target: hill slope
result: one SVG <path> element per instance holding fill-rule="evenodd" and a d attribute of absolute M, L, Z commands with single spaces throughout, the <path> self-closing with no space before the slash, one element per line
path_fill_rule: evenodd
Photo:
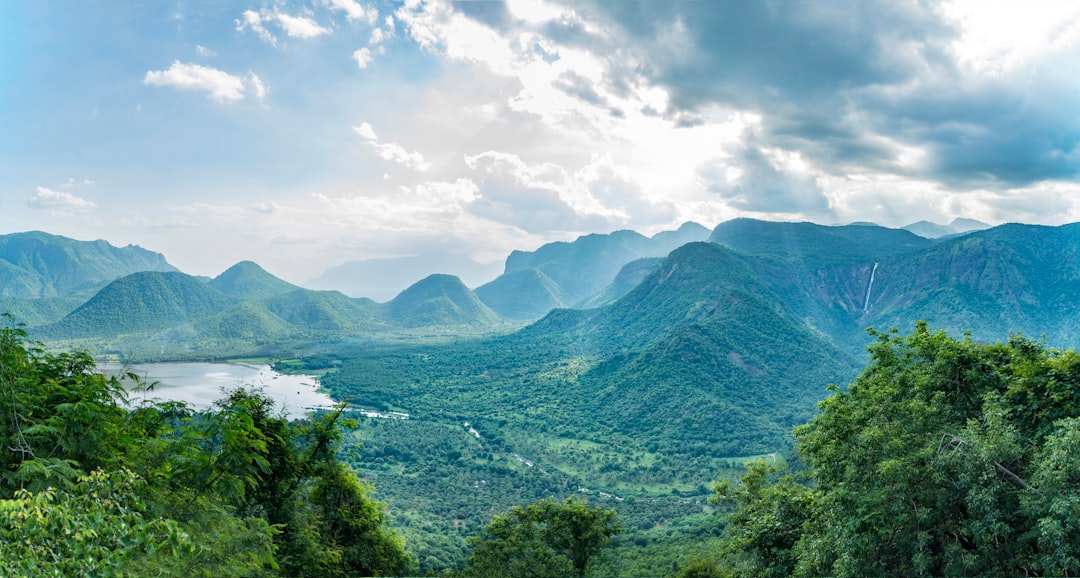
<path fill-rule="evenodd" d="M 191 276 L 177 272 L 142 272 L 127 276 L 111 283 L 84 304 L 57 323 L 39 329 L 43 336 L 70 338 L 121 335 L 171 328 L 220 313 L 237 301 Z"/>
<path fill-rule="evenodd" d="M 301 288 L 278 278 L 267 272 L 259 265 L 250 261 L 243 261 L 231 267 L 207 283 L 210 286 L 241 301 L 251 299 L 270 297 L 296 290 Z"/>
<path fill-rule="evenodd" d="M 0 297 L 36 298 L 69 296 L 80 291 L 99 288 L 116 279 L 140 271 L 177 271 L 161 254 L 152 252 L 133 245 L 118 248 L 102 240 L 88 242 L 35 231 L 0 235 Z"/>
<path fill-rule="evenodd" d="M 488 325 L 499 321 L 499 316 L 478 299 L 475 294 L 455 276 L 436 274 L 428 277 L 411 286 L 385 305 L 386 314 L 389 321 L 402 327 L 411 328 L 426 326 L 470 325 Z"/>

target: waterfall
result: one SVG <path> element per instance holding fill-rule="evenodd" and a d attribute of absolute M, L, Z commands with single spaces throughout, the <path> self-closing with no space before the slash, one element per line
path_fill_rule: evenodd
<path fill-rule="evenodd" d="M 879 264 L 876 261 L 873 266 L 869 283 L 867 291 L 864 302 L 864 313 L 868 308 L 869 302 L 874 281 L 874 277 Z"/>

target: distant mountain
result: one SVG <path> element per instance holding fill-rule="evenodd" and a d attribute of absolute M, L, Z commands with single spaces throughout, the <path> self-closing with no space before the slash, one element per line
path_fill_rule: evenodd
<path fill-rule="evenodd" d="M 942 225 L 923 220 L 900 228 L 910 231 L 920 236 L 927 238 L 941 238 L 990 228 L 990 225 L 977 220 L 962 218 L 957 218 L 947 225 Z"/>
<path fill-rule="evenodd" d="M 35 231 L 0 235 L 0 297 L 12 297 L 23 298 L 66 297 L 82 291 L 101 288 L 110 281 L 139 271 L 177 271 L 161 254 L 149 251 L 133 245 L 118 248 L 104 241 L 79 241 L 64 237 Z"/>
<path fill-rule="evenodd" d="M 547 244 L 532 252 L 513 251 L 506 260 L 504 276 L 510 276 L 524 271 L 535 270 L 543 275 L 518 276 L 516 280 L 504 281 L 499 278 L 477 289 L 477 294 L 490 306 L 510 319 L 535 319 L 550 310 L 540 306 L 541 301 L 536 299 L 515 300 L 519 291 L 531 295 L 553 294 L 569 306 L 590 298 L 612 283 L 623 266 L 632 261 L 647 257 L 663 257 L 676 248 L 688 242 L 704 240 L 709 234 L 708 229 L 695 223 L 686 223 L 677 230 L 659 233 L 650 238 L 633 231 L 622 230 L 607 234 L 594 234 L 582 236 L 572 242 L 559 242 Z M 526 290 L 524 284 L 530 279 L 536 284 L 554 285 L 559 291 L 552 291 L 550 286 L 536 286 Z"/>
<path fill-rule="evenodd" d="M 631 291 L 660 266 L 664 259 L 659 257 L 651 257 L 636 260 L 624 265 L 612 283 L 600 292 L 576 304 L 576 308 L 586 309 L 598 307 L 614 302 Z"/>
<path fill-rule="evenodd" d="M 241 301 L 256 298 L 270 297 L 294 291 L 300 288 L 276 277 L 267 272 L 259 265 L 250 261 L 243 261 L 231 267 L 215 278 L 209 281 L 208 285 L 220 291 Z"/>
<path fill-rule="evenodd" d="M 407 328 L 427 326 L 475 325 L 489 325 L 499 321 L 499 316 L 479 300 L 473 292 L 455 276 L 436 274 L 428 277 L 411 286 L 385 305 L 387 317 L 392 323 Z"/>
<path fill-rule="evenodd" d="M 887 256 L 921 249 L 931 246 L 934 242 L 903 230 L 885 228 L 874 225 L 850 225 L 830 227 L 806 222 L 798 223 L 765 221 L 741 218 L 725 222 L 717 226 L 709 237 L 709 241 L 728 247 L 742 254 L 765 257 L 791 263 L 800 263 L 803 268 L 815 268 L 831 264 L 854 261 L 871 261 Z"/>
<path fill-rule="evenodd" d="M 58 322 L 38 329 L 42 336 L 70 338 L 120 335 L 165 329 L 182 325 L 198 319 L 217 314 L 234 305 L 237 301 L 194 277 L 178 272 L 142 272 L 129 275 L 109 284 L 88 301 Z"/>
<path fill-rule="evenodd" d="M 388 301 L 410 285 L 432 274 L 450 274 L 459 277 L 466 284 L 473 287 L 487 282 L 496 277 L 501 269 L 501 263 L 480 263 L 465 255 L 450 253 L 433 253 L 418 256 L 350 261 L 327 270 L 320 276 L 305 283 L 308 288 L 323 290 L 337 290 L 353 297 L 365 297 L 381 302 Z"/>

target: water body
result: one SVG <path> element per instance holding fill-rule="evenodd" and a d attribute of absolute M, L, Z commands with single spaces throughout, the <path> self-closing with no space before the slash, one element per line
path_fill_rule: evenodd
<path fill-rule="evenodd" d="M 234 389 L 239 386 L 261 389 L 285 411 L 289 418 L 300 418 L 313 409 L 330 408 L 334 403 L 333 399 L 317 390 L 319 384 L 316 377 L 304 375 L 289 375 L 277 373 L 267 365 L 186 362 L 182 363 L 156 363 L 131 365 L 130 370 L 149 382 L 158 382 L 150 392 L 131 392 L 130 401 L 136 403 L 143 399 L 157 399 L 165 401 L 184 401 L 201 410 L 210 408 L 213 402 L 224 397 L 224 391 Z"/>

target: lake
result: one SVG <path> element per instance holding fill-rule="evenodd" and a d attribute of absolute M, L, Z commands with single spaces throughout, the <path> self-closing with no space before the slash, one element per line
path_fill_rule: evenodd
<path fill-rule="evenodd" d="M 130 401 L 136 403 L 143 399 L 156 399 L 172 401 L 184 401 L 201 410 L 210 408 L 213 402 L 223 397 L 223 391 L 241 386 L 261 389 L 285 411 L 290 419 L 302 417 L 311 410 L 328 408 L 334 404 L 333 399 L 318 390 L 317 377 L 304 375 L 287 375 L 276 372 L 267 365 L 231 363 L 210 363 L 184 362 L 180 363 L 156 363 L 131 365 L 130 370 L 149 382 L 158 382 L 150 392 L 131 392 Z M 115 371 L 115 366 L 108 369 Z"/>

